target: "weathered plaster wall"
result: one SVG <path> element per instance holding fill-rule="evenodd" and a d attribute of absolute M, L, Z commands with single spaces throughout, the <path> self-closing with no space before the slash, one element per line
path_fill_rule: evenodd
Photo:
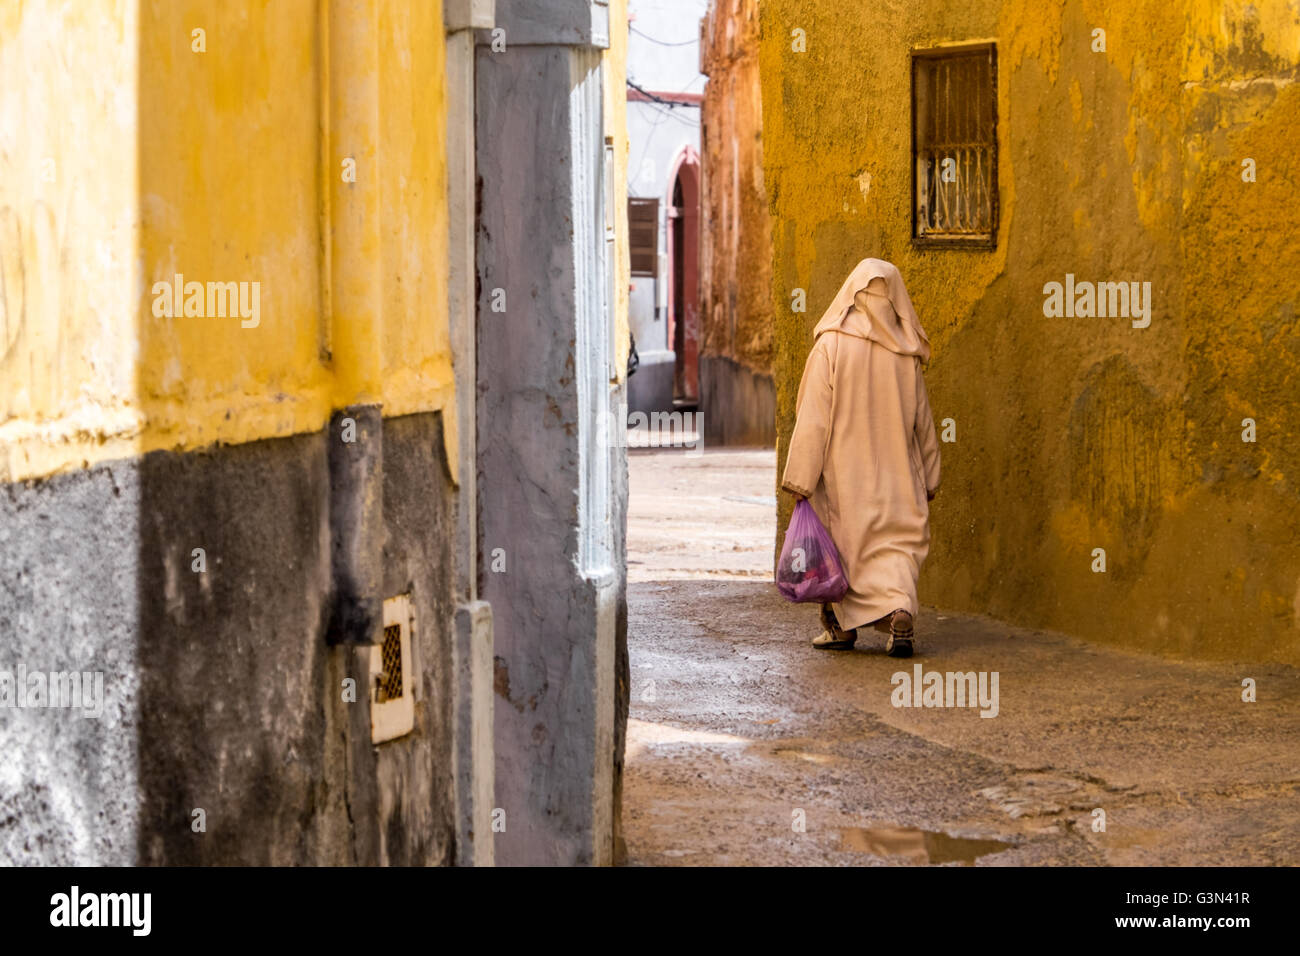
<path fill-rule="evenodd" d="M 619 755 L 627 704 L 623 546 L 627 489 L 621 424 L 612 416 L 622 394 L 618 367 L 627 356 L 625 301 L 613 288 L 626 274 L 626 230 L 616 217 L 613 249 L 608 248 L 603 219 L 606 194 L 604 137 L 610 121 L 609 95 L 622 87 L 622 64 L 601 38 L 579 39 L 588 11 L 547 0 L 548 19 L 535 4 L 499 3 L 496 21 L 506 30 L 507 48 L 493 51 L 488 37 L 480 36 L 476 74 L 479 190 L 478 267 L 479 290 L 478 407 L 481 595 L 492 604 L 495 630 L 495 786 L 505 825 L 493 843 L 499 865 L 601 864 L 613 861 Z M 608 478 L 607 495 L 584 492 L 596 477 Z M 609 440 L 602 453 L 595 436 L 603 429 Z M 601 269 L 609 253 L 614 274 Z"/>
<path fill-rule="evenodd" d="M 764 183 L 759 48 L 759 5 L 757 0 L 714 0 L 702 25 L 702 66 L 708 77 L 702 108 L 702 168 L 701 227 L 708 239 L 701 247 L 701 405 L 707 444 L 769 444 L 775 441 L 775 402 L 771 376 L 773 321 L 771 308 L 772 229 Z"/>
<path fill-rule="evenodd" d="M 945 480 L 932 510 L 934 541 L 922 582 L 922 600 L 1114 642 L 1192 656 L 1300 660 L 1300 408 L 1295 384 L 1300 342 L 1295 313 L 1300 264 L 1294 191 L 1300 91 L 1295 85 L 1300 21 L 1288 4 L 1048 2 L 921 3 L 848 9 L 822 0 L 774 0 L 761 6 L 764 159 L 773 224 L 774 366 L 781 465 L 812 327 L 854 262 L 869 255 L 898 263 L 935 348 L 927 379 L 937 420 L 954 419 L 957 441 L 943 446 Z M 909 50 L 975 39 L 998 41 L 1000 224 L 994 251 L 917 250 L 911 245 Z M 1043 285 L 1071 274 L 1092 281 L 1150 281 L 1154 306 L 1150 328 L 1134 329 L 1125 318 L 1045 318 Z M 1243 183 L 1241 161 L 1249 156 L 1258 164 L 1258 182 Z M 1258 422 L 1258 442 L 1242 443 L 1242 418 Z M 1106 549 L 1107 573 L 1091 572 L 1093 548 Z M 795 288 L 807 290 L 807 313 L 790 311 Z M 1095 28 L 1106 30 L 1106 52 L 1091 52 Z M 807 53 L 791 50 L 795 29 L 806 33 Z M 791 503 L 782 495 L 781 528 Z"/>
<path fill-rule="evenodd" d="M 458 447 L 447 308 L 447 204 L 443 32 L 440 4 L 337 0 L 258 5 L 132 0 L 120 3 L 6 5 L 0 13 L 0 279 L 0 668 L 103 670 L 108 705 L 100 721 L 49 711 L 0 710 L 0 858 L 26 862 L 127 863 L 447 863 L 454 858 L 451 635 Z M 378 746 L 370 744 L 368 655 L 382 598 L 409 592 L 415 608 L 416 727 L 412 734 Z M 188 281 L 260 283 L 260 321 L 243 328 L 239 316 L 155 315 L 153 284 L 179 273 Z M 357 443 L 343 444 L 342 418 L 356 417 Z M 207 811 L 207 833 L 191 831 L 191 810 Z M 205 548 L 207 571 L 192 571 L 192 548 Z M 345 677 L 357 680 L 356 703 L 342 700 Z M 343 177 L 345 159 L 356 159 L 355 179 Z"/>
<path fill-rule="evenodd" d="M 160 452 L 27 483 L 0 486 L 0 669 L 103 671 L 104 713 L 96 720 L 68 710 L 6 708 L 0 712 L 0 859 L 17 864 L 164 865 L 449 864 L 454 830 L 450 749 L 450 634 L 453 501 L 438 414 L 389 418 L 370 441 L 382 444 L 383 594 L 410 593 L 417 620 L 412 642 L 417 688 L 415 732 L 377 747 L 369 742 L 368 649 L 327 645 L 322 630 L 330 587 L 329 447 L 338 435 L 319 433 L 181 454 Z M 193 572 L 191 551 L 204 548 L 208 570 Z M 344 678 L 361 688 L 355 703 L 343 701 Z M 194 809 L 205 811 L 206 833 L 192 830 Z"/>
<path fill-rule="evenodd" d="M 89 0 L 76 4 L 49 3 L 5 4 L 0 9 L 0 84 L 6 107 L 0 111 L 0 481 L 16 480 L 93 459 L 130 454 L 144 425 L 135 395 L 136 346 L 131 331 L 139 292 L 135 269 L 138 243 L 136 155 L 138 37 L 136 4 Z"/>
<path fill-rule="evenodd" d="M 0 118 L 0 276 L 0 480 L 20 480 L 157 448 L 180 449 L 299 433 L 321 428 L 332 410 L 358 402 L 382 402 L 390 415 L 454 407 L 446 301 L 447 265 L 444 46 L 440 4 L 298 0 L 269 6 L 214 6 L 200 0 L 93 1 L 71 5 L 52 2 L 8 5 L 0 16 L 0 73 L 8 107 Z M 261 319 L 256 328 L 242 328 L 239 318 L 156 317 L 152 285 L 180 273 L 189 281 L 260 282 Z M 342 181 L 343 159 L 358 159 L 355 183 Z M 322 237 L 355 236 L 359 240 L 338 250 Z M 202 29 L 204 52 L 195 52 L 193 31 Z"/>

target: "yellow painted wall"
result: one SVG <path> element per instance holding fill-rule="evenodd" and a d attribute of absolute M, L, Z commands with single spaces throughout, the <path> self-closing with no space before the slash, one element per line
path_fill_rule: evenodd
<path fill-rule="evenodd" d="M 447 306 L 448 261 L 446 131 L 446 92 L 444 87 L 445 53 L 441 3 L 412 3 L 408 0 L 382 0 L 380 18 L 382 30 L 380 103 L 382 120 L 381 159 L 381 181 L 383 280 L 383 349 L 385 382 L 382 392 L 386 414 L 400 414 L 438 407 L 449 409 L 443 423 L 450 434 L 455 429 L 455 415 L 450 413 L 454 400 Z"/>
<path fill-rule="evenodd" d="M 136 196 L 136 90 L 137 34 L 134 4 L 100 0 L 0 4 L 0 188 L 0 482 L 38 475 L 91 458 L 124 455 L 135 447 L 143 424 L 135 397 L 138 223 Z"/>
<path fill-rule="evenodd" d="M 1188 3 L 995 0 L 849 6 L 827 0 L 769 0 L 761 6 L 764 164 L 773 223 L 774 356 L 781 464 L 793 421 L 794 396 L 815 323 L 855 261 L 873 255 L 898 263 L 935 348 L 927 377 L 936 419 L 954 418 L 958 441 L 943 445 L 944 486 L 933 507 L 933 546 L 922 580 L 922 601 L 1173 654 L 1300 661 L 1300 335 L 1295 319 L 1300 263 L 1297 144 L 1300 140 L 1300 14 L 1283 1 L 1196 0 Z M 917 250 L 911 243 L 909 50 L 982 39 L 997 41 L 1000 227 L 994 251 Z M 1151 281 L 1155 310 L 1149 329 L 1135 329 L 1123 318 L 1045 318 L 1043 286 L 1070 273 L 1088 281 Z M 807 314 L 790 312 L 794 288 L 808 290 Z M 1242 443 L 1242 418 L 1258 422 L 1258 442 Z M 1107 573 L 1092 573 L 1092 549 L 1106 549 Z M 1258 182 L 1242 182 L 1242 158 L 1258 163 Z M 806 31 L 807 53 L 792 51 L 794 29 Z M 1091 50 L 1097 28 L 1106 30 L 1106 52 Z M 782 495 L 782 528 L 791 503 Z"/>
<path fill-rule="evenodd" d="M 446 292 L 447 244 L 444 54 L 441 5 L 384 0 L 297 0 L 228 4 L 197 0 L 48 1 L 0 7 L 0 75 L 8 105 L 21 88 L 22 109 L 6 109 L 0 128 L 0 220 L 5 288 L 0 314 L 0 480 L 20 480 L 159 448 L 184 449 L 318 430 L 334 408 L 378 400 L 388 415 L 444 408 L 454 474 L 455 438 Z M 260 282 L 260 323 L 245 329 L 238 317 L 155 317 L 153 285 L 178 273 L 190 282 Z M 55 157 L 59 178 L 50 184 L 35 176 L 43 155 Z M 357 158 L 356 183 L 342 182 L 342 160 Z M 203 30 L 204 52 L 196 52 L 194 30 Z"/>

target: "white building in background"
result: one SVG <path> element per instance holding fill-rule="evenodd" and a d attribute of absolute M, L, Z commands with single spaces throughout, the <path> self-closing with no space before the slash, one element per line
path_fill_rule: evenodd
<path fill-rule="evenodd" d="M 699 396 L 698 371 L 699 326 L 700 106 L 706 77 L 700 73 L 700 28 L 708 0 L 629 0 L 630 31 L 628 56 L 627 121 L 629 140 L 628 192 L 632 274 L 629 319 L 641 363 L 628 382 L 628 411 L 669 409 L 696 404 Z"/>

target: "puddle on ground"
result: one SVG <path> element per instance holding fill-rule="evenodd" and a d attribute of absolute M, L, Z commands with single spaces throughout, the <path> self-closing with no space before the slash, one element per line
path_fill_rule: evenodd
<path fill-rule="evenodd" d="M 783 756 L 792 756 L 805 761 L 821 765 L 828 765 L 834 763 L 836 758 L 825 754 L 812 753 L 788 748 L 776 748 L 772 753 Z"/>
<path fill-rule="evenodd" d="M 943 832 L 927 831 L 909 827 L 889 827 L 871 828 L 851 827 L 839 829 L 842 844 L 844 848 L 883 857 L 900 857 L 916 863 L 959 863 L 970 865 L 979 857 L 1011 849 L 1013 844 L 997 840 L 985 840 L 957 837 Z"/>

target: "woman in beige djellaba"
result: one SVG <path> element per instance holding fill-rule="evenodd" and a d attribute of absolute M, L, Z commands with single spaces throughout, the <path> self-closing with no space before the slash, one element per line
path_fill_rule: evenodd
<path fill-rule="evenodd" d="M 814 648 L 851 650 L 861 629 L 870 626 L 889 634 L 886 649 L 891 656 L 906 657 L 913 653 L 913 621 L 918 610 L 917 579 L 929 548 L 929 505 L 940 483 L 940 453 L 921 367 L 930 357 L 930 344 L 914 310 L 897 267 L 886 261 L 869 257 L 855 267 L 815 329 L 813 346 L 804 370 L 797 397 L 796 420 L 781 486 L 799 499 L 807 497 L 838 549 L 850 587 L 841 602 L 821 606 L 822 634 L 813 641 Z"/>

